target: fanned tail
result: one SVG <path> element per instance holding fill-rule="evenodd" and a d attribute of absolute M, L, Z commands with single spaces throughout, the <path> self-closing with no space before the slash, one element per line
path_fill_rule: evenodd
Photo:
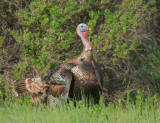
<path fill-rule="evenodd" d="M 31 101 L 34 102 L 39 102 L 41 100 L 45 100 L 46 96 L 46 92 L 48 89 L 49 84 L 48 86 L 48 84 L 44 84 L 41 79 L 42 78 L 26 78 L 28 79 L 23 79 L 15 81 L 14 80 L 13 87 L 13 91 L 15 92 L 16 96 L 28 96 L 32 97 Z"/>
<path fill-rule="evenodd" d="M 16 96 L 25 95 L 30 95 L 31 93 L 26 87 L 26 83 L 25 83 L 27 79 L 23 79 L 15 81 L 14 81 L 13 85 L 14 83 L 13 87 L 14 85 L 14 91 L 16 94 Z"/>

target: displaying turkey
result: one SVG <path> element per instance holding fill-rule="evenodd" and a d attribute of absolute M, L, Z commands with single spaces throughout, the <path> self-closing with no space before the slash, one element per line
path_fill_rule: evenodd
<path fill-rule="evenodd" d="M 19 94 L 26 95 L 30 95 L 33 97 L 32 100 L 33 102 L 39 100 L 45 100 L 45 97 L 47 97 L 47 101 L 48 105 L 52 105 L 52 104 L 57 102 L 60 100 L 65 103 L 68 98 L 68 97 L 73 98 L 77 98 L 81 97 L 81 95 L 82 91 L 83 91 L 85 95 L 92 95 L 95 103 L 98 103 L 100 97 L 102 78 L 102 74 L 100 68 L 94 60 L 93 57 L 92 52 L 92 48 L 90 43 L 87 39 L 87 38 L 86 34 L 89 29 L 89 27 L 85 24 L 83 23 L 78 25 L 76 30 L 81 39 L 84 46 L 83 50 L 80 55 L 79 55 L 75 58 L 61 65 L 58 69 L 51 71 L 51 72 L 48 76 L 41 78 L 37 78 L 21 80 L 14 82 L 14 89 L 19 96 Z"/>

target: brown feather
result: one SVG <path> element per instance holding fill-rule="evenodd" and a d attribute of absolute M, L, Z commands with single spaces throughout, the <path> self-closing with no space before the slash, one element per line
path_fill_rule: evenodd
<path fill-rule="evenodd" d="M 48 92 L 49 93 L 53 95 L 55 97 L 59 96 L 62 92 L 65 86 L 66 85 L 50 85 Z"/>
<path fill-rule="evenodd" d="M 12 84 L 14 84 L 14 90 L 19 96 L 19 94 L 22 95 L 26 95 L 39 94 L 43 92 L 44 93 L 46 93 L 46 91 L 49 85 L 45 84 L 43 84 L 43 81 L 42 83 L 41 78 L 29 78 L 27 79 L 23 79 L 16 81 Z"/>

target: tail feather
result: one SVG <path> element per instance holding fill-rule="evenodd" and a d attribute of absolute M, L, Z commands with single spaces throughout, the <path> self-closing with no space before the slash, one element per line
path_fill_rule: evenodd
<path fill-rule="evenodd" d="M 49 84 L 48 86 L 48 84 L 44 84 L 41 79 L 42 78 L 26 78 L 28 79 L 23 79 L 16 81 L 13 83 L 14 89 L 15 93 L 16 91 L 17 96 L 20 95 L 28 95 L 26 96 L 32 95 L 30 96 L 36 95 L 45 94 L 48 89 Z"/>
<path fill-rule="evenodd" d="M 14 82 L 14 91 L 16 92 L 17 96 L 20 95 L 29 95 L 30 93 L 30 92 L 26 87 L 26 82 L 25 84 L 26 79 L 20 79 L 22 80 L 18 80 Z"/>

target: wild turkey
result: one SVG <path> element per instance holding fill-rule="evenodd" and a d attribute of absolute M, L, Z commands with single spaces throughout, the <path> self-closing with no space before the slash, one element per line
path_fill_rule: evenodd
<path fill-rule="evenodd" d="M 60 100 L 65 101 L 68 97 L 72 98 L 75 97 L 77 98 L 81 96 L 81 92 L 83 91 L 85 95 L 92 95 L 94 98 L 95 103 L 97 103 L 99 99 L 99 94 L 101 90 L 102 76 L 102 74 L 100 68 L 94 60 L 93 57 L 92 52 L 92 48 L 90 43 L 87 39 L 87 38 L 86 34 L 89 29 L 89 27 L 85 24 L 83 23 L 78 25 L 76 30 L 81 39 L 84 46 L 83 50 L 80 55 L 79 55 L 75 58 L 61 65 L 61 67 L 56 70 L 52 71 L 49 75 L 43 78 L 37 78 L 22 80 L 17 81 L 14 83 L 14 87 L 15 91 L 19 94 L 25 94 L 25 95 L 29 94 L 38 96 L 38 98 L 44 99 L 44 97 L 48 97 L 47 101 L 49 105 L 51 105 L 55 102 Z M 32 100 L 33 100 L 37 99 L 37 98 L 33 98 Z"/>

